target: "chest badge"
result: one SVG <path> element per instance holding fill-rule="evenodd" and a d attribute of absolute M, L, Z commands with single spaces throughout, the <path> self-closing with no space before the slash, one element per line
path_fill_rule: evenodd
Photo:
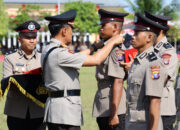
<path fill-rule="evenodd" d="M 166 53 L 167 54 L 163 54 L 162 57 L 163 61 L 165 65 L 168 65 L 171 57 L 171 55 Z"/>
<path fill-rule="evenodd" d="M 152 74 L 152 79 L 155 80 L 159 79 L 160 77 L 160 66 L 151 66 Z"/>

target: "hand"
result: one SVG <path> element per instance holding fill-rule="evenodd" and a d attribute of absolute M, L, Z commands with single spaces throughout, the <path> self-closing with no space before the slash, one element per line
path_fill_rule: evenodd
<path fill-rule="evenodd" d="M 124 42 L 124 38 L 120 35 L 118 35 L 120 34 L 116 35 L 109 39 L 110 41 L 114 43 L 114 45 L 118 45 L 123 43 Z"/>
<path fill-rule="evenodd" d="M 109 122 L 109 126 L 112 128 L 117 125 L 119 124 L 119 119 L 117 114 L 112 117 L 110 117 Z"/>
<path fill-rule="evenodd" d="M 131 55 L 129 55 L 130 61 L 129 63 L 120 62 L 121 65 L 124 66 L 125 70 L 128 72 L 134 60 L 133 59 Z"/>

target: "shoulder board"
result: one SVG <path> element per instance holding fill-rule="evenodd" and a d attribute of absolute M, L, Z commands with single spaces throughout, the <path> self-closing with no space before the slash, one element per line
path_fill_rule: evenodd
<path fill-rule="evenodd" d="M 15 50 L 10 50 L 5 53 L 5 55 L 9 55 L 14 53 L 17 52 L 17 49 L 13 49 Z"/>
<path fill-rule="evenodd" d="M 155 53 L 154 52 L 150 52 L 149 54 L 148 52 L 148 57 L 150 61 L 158 60 L 157 59 L 157 57 Z"/>
<path fill-rule="evenodd" d="M 168 43 L 163 44 L 163 47 L 167 49 L 170 48 L 172 48 L 172 45 L 171 44 L 167 42 Z"/>

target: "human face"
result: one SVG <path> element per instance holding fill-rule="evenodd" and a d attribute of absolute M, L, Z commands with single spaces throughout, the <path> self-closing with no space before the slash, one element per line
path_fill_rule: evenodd
<path fill-rule="evenodd" d="M 21 44 L 21 47 L 23 51 L 28 53 L 33 51 L 35 49 L 37 42 L 37 38 L 35 37 L 31 37 L 23 36 L 18 39 Z"/>
<path fill-rule="evenodd" d="M 143 48 L 146 44 L 147 37 L 148 37 L 146 32 L 144 31 L 135 31 L 135 34 L 133 35 L 132 46 L 136 49 L 138 49 Z"/>
<path fill-rule="evenodd" d="M 112 24 L 110 23 L 104 23 L 106 24 L 102 24 L 100 30 L 100 34 L 102 39 L 107 39 L 112 37 L 113 35 L 114 28 Z"/>

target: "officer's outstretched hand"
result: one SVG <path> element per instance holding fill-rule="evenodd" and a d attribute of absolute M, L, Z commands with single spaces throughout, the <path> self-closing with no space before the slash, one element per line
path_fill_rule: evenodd
<path fill-rule="evenodd" d="M 112 117 L 110 117 L 109 121 L 109 125 L 111 128 L 116 127 L 116 125 L 120 124 L 119 123 L 119 119 L 117 114 Z"/>
<path fill-rule="evenodd" d="M 118 35 L 116 35 L 109 39 L 109 42 L 113 42 L 115 44 L 113 45 L 118 45 L 123 43 L 124 41 L 123 35 L 122 37 L 119 33 Z"/>
<path fill-rule="evenodd" d="M 121 65 L 124 66 L 124 67 L 126 71 L 127 72 L 128 72 L 133 62 L 134 61 L 132 56 L 130 55 L 129 54 L 130 62 L 126 63 L 124 62 L 120 62 Z"/>

